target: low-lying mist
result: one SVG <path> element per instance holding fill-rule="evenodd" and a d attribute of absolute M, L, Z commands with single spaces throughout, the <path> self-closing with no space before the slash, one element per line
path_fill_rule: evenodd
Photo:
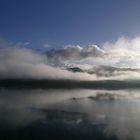
<path fill-rule="evenodd" d="M 29 49 L 24 48 L 10 47 L 8 48 L 2 48 L 0 51 L 0 79 L 10 79 L 10 78 L 14 79 L 18 78 L 31 79 L 29 78 L 36 79 L 66 79 L 85 80 L 91 80 L 95 79 L 95 77 L 94 75 L 90 76 L 89 74 L 84 73 L 75 73 L 64 70 L 50 66 L 47 63 L 47 59 L 44 54 L 41 54 Z"/>
<path fill-rule="evenodd" d="M 47 64 L 47 59 L 45 55 L 34 51 L 30 49 L 13 47 L 8 47 L 10 48 L 2 48 L 0 51 L 0 79 L 10 79 L 10 78 L 14 79 L 18 78 L 31 79 L 29 78 L 36 79 L 62 79 L 81 80 L 97 80 L 114 79 L 138 79 L 140 76 L 140 75 L 138 72 L 132 71 L 126 71 L 128 72 L 123 71 L 117 75 L 117 71 L 115 76 L 105 77 L 106 76 L 99 77 L 98 78 L 96 74 L 92 74 L 76 72 L 76 73 L 65 70 L 62 69 L 57 67 L 53 67 Z"/>

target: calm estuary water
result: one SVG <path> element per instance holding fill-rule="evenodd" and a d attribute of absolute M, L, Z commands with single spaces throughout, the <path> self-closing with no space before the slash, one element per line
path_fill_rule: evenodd
<path fill-rule="evenodd" d="M 83 139 L 88 140 L 92 139 L 103 140 L 140 140 L 140 90 L 116 90 L 112 91 L 96 90 L 44 90 L 40 89 L 36 90 L 15 90 L 1 89 L 0 92 L 0 139 L 3 140 L 16 139 L 20 140 L 24 139 L 33 139 L 37 140 L 50 139 L 67 139 L 65 140 L 74 139 Z"/>

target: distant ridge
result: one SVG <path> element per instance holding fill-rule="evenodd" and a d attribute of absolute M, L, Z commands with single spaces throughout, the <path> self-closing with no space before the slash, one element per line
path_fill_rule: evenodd
<path fill-rule="evenodd" d="M 0 88 L 3 89 L 7 88 L 10 89 L 76 89 L 80 88 L 85 89 L 105 89 L 110 90 L 127 89 L 135 89 L 140 88 L 140 80 L 125 81 L 117 80 L 111 80 L 93 81 L 83 81 L 69 80 L 59 79 L 61 80 L 43 79 L 1 79 L 0 82 Z"/>

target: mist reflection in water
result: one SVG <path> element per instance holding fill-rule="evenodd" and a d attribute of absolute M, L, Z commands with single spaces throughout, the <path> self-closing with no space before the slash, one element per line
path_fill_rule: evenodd
<path fill-rule="evenodd" d="M 53 136 L 61 136 L 61 138 L 68 139 L 67 135 L 72 136 L 68 138 L 81 138 L 90 139 L 94 138 L 99 139 L 133 139 L 140 140 L 140 118 L 139 120 L 140 112 L 140 96 L 139 91 L 134 90 L 128 91 L 129 90 L 124 91 L 120 90 L 116 91 L 84 90 L 0 90 L 0 128 L 1 132 L 0 137 L 4 138 L 12 135 L 13 137 L 18 139 L 18 136 L 22 135 L 26 138 L 30 138 L 33 139 L 33 137 L 29 137 L 29 133 L 33 133 L 36 139 L 41 138 L 51 138 L 53 132 Z"/>

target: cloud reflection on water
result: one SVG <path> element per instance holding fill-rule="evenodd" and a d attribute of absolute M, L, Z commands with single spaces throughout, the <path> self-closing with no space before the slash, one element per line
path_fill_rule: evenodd
<path fill-rule="evenodd" d="M 128 91 L 124 90 L 112 91 L 88 90 L 29 90 L 1 90 L 0 95 L 0 122 L 1 126 L 11 127 L 16 128 L 21 128 L 31 126 L 35 123 L 39 121 L 44 125 L 53 122 L 59 122 L 71 127 L 71 125 L 75 127 L 77 126 L 79 131 L 82 127 L 86 126 L 87 131 L 88 132 L 92 131 L 92 128 L 96 126 L 102 126 L 102 133 L 109 139 L 110 136 L 115 135 L 119 139 L 126 139 L 130 138 L 134 139 L 139 140 L 140 136 L 139 134 L 140 130 L 140 123 L 139 119 L 140 113 L 140 96 L 139 91 L 134 90 Z M 88 123 L 93 127 L 88 127 L 87 126 Z"/>

